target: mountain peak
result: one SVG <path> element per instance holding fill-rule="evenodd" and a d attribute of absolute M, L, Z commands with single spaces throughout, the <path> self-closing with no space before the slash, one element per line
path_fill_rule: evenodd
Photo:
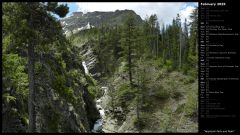
<path fill-rule="evenodd" d="M 84 13 L 82 12 L 73 12 L 72 15 L 73 16 L 67 17 L 61 20 L 61 23 L 66 34 L 67 33 L 71 31 L 72 31 L 75 33 L 80 30 L 86 29 L 92 27 L 98 27 L 102 25 L 107 25 L 111 26 L 118 25 L 122 25 L 126 19 L 129 14 L 133 14 L 133 15 L 136 19 L 138 24 L 141 24 L 143 21 L 139 15 L 138 15 L 132 10 L 124 9 L 126 10 L 107 11 L 100 11 L 88 12 Z"/>

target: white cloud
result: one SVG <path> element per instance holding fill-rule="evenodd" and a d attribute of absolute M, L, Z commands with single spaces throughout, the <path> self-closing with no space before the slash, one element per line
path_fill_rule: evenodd
<path fill-rule="evenodd" d="M 81 11 L 85 13 L 87 12 L 100 11 L 111 11 L 129 9 L 134 10 L 137 14 L 141 16 L 142 19 L 144 19 L 152 14 L 157 14 L 158 20 L 161 23 L 168 24 L 172 22 L 172 19 L 176 17 L 177 13 L 179 13 L 184 18 L 188 18 L 188 16 L 190 12 L 193 8 L 192 6 L 187 6 L 187 3 L 181 2 L 168 2 L 170 3 L 162 2 L 124 2 L 93 2 L 95 3 L 91 2 L 79 2 L 75 4 L 79 5 L 78 6 L 78 11 Z"/>
<path fill-rule="evenodd" d="M 184 22 L 184 21 L 186 18 L 188 23 L 190 20 L 190 15 L 193 11 L 195 8 L 193 6 L 189 6 L 185 8 L 186 9 L 181 10 L 179 14 L 180 14 L 182 22 Z"/>

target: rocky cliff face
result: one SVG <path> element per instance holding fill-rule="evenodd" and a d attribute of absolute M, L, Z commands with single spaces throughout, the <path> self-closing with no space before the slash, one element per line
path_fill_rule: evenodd
<path fill-rule="evenodd" d="M 102 73 L 100 66 L 98 62 L 100 60 L 98 60 L 96 55 L 92 48 L 94 47 L 90 42 L 92 41 L 89 41 L 85 43 L 80 46 L 81 51 L 82 49 L 81 53 L 82 59 L 85 61 L 83 61 L 85 65 L 88 70 L 88 71 L 93 78 L 98 79 L 101 75 L 101 71 Z"/>
<path fill-rule="evenodd" d="M 123 23 L 126 19 L 128 15 L 133 14 L 133 15 L 136 19 L 138 24 L 141 24 L 143 21 L 140 16 L 135 13 L 134 11 L 130 10 L 117 10 L 113 12 L 101 12 L 97 11 L 93 12 L 88 12 L 85 14 L 84 14 L 81 12 L 74 12 L 72 15 L 72 16 L 65 18 L 61 20 L 61 23 L 65 32 L 65 34 L 71 33 L 71 30 L 74 34 L 75 33 L 82 30 L 91 28 L 92 27 L 99 27 L 102 25 L 110 25 L 108 26 L 122 25 Z"/>
<path fill-rule="evenodd" d="M 51 133 L 62 132 L 66 133 L 73 132 L 71 133 L 77 132 L 75 133 L 84 132 L 90 132 L 94 125 L 94 123 L 100 116 L 100 115 L 96 107 L 95 102 L 93 98 L 90 94 L 88 88 L 89 81 L 86 74 L 85 74 L 82 66 L 80 71 L 81 71 L 75 81 L 71 81 L 71 77 L 69 82 L 74 82 L 73 91 L 72 95 L 70 99 L 68 99 L 59 94 L 58 90 L 48 86 L 53 84 L 51 83 L 47 83 L 51 81 L 46 77 L 38 82 L 36 83 L 44 83 L 46 87 L 42 87 L 43 85 L 37 86 L 37 90 L 35 102 L 36 120 L 36 132 L 45 133 Z M 2 117 L 3 115 L 2 126 L 2 132 L 27 132 L 28 122 L 28 118 L 27 114 L 19 112 L 24 109 L 27 109 L 26 106 L 23 108 L 18 108 L 18 105 L 23 103 L 17 100 L 16 103 L 11 105 L 11 107 L 3 106 Z"/>
<path fill-rule="evenodd" d="M 93 127 L 93 123 L 99 118 L 99 114 L 95 106 L 95 104 L 94 100 L 90 95 L 88 91 L 87 86 L 82 85 L 76 90 L 75 91 L 75 96 L 78 97 L 78 102 L 73 104 L 65 101 L 65 100 L 61 98 L 60 99 L 58 94 L 51 90 L 46 93 L 38 93 L 38 95 L 40 95 L 37 100 L 40 105 L 40 108 L 38 108 L 37 121 L 37 126 L 38 132 L 90 132 L 91 128 Z"/>

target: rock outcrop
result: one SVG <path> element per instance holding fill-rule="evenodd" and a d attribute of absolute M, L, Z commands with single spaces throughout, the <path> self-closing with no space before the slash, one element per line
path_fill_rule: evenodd
<path fill-rule="evenodd" d="M 81 12 L 74 12 L 72 15 L 72 16 L 65 18 L 61 20 L 61 23 L 65 32 L 65 34 L 71 33 L 71 30 L 73 33 L 77 33 L 75 32 L 95 27 L 99 27 L 102 25 L 114 26 L 117 25 L 122 25 L 123 23 L 126 19 L 129 14 L 133 14 L 136 19 L 138 24 L 144 23 L 140 16 L 136 14 L 133 10 L 117 10 L 113 12 L 102 12 L 98 11 L 92 12 L 88 12 L 84 14 Z"/>

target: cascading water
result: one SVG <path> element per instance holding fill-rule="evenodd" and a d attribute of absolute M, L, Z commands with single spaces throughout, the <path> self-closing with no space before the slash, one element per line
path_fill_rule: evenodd
<path fill-rule="evenodd" d="M 96 100 L 96 106 L 99 111 L 101 118 L 97 120 L 96 121 L 94 124 L 94 126 L 92 130 L 91 131 L 91 132 L 96 133 L 104 132 L 102 130 L 103 126 L 104 120 L 103 120 L 105 116 L 105 112 L 103 107 L 102 106 L 103 103 L 101 102 L 105 101 L 105 100 L 107 97 L 107 93 L 108 87 L 101 87 L 101 88 L 104 92 L 103 96 L 100 98 Z M 84 62 L 83 60 L 82 65 L 84 68 L 86 74 L 90 74 L 89 73 L 85 60 Z"/>
<path fill-rule="evenodd" d="M 102 105 L 104 105 L 103 102 L 105 102 L 105 97 L 106 99 L 108 87 L 101 87 L 101 88 L 104 92 L 103 96 L 100 98 L 96 100 L 96 106 L 99 111 L 101 118 L 96 121 L 92 130 L 92 132 L 96 133 L 103 132 L 102 130 L 103 128 L 104 121 L 105 115 L 105 111 L 103 107 L 106 107 Z"/>
<path fill-rule="evenodd" d="M 86 74 L 89 74 L 88 68 L 87 67 L 85 61 L 82 61 L 82 64 L 84 68 Z"/>

